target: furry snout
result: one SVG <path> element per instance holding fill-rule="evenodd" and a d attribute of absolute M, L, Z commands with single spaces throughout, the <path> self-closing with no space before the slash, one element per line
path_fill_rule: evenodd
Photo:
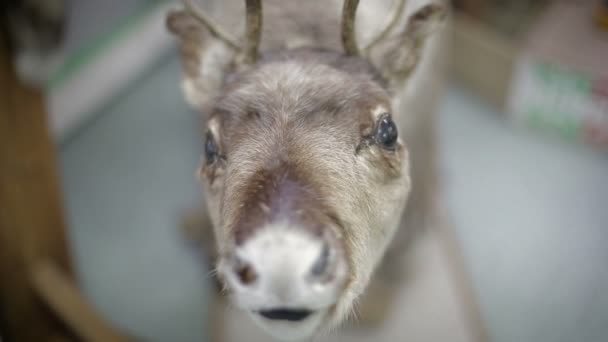
<path fill-rule="evenodd" d="M 219 271 L 224 279 L 236 305 L 248 312 L 260 326 L 279 339 L 288 340 L 307 338 L 315 334 L 320 328 L 324 320 L 340 297 L 347 275 L 347 262 L 336 240 L 332 240 L 328 235 L 314 235 L 302 229 L 284 224 L 270 224 L 259 230 L 245 242 L 235 247 L 230 256 L 220 260 Z"/>

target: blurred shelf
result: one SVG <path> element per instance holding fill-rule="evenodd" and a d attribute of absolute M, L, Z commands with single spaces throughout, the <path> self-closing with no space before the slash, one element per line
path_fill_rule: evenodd
<path fill-rule="evenodd" d="M 487 2 L 488 6 L 474 7 L 471 3 L 482 4 L 473 0 L 465 0 L 474 10 L 456 10 L 452 30 L 452 54 L 451 69 L 454 76 L 515 123 L 548 132 L 567 140 L 581 142 L 602 149 L 608 147 L 608 74 L 606 67 L 608 56 L 608 31 L 602 29 L 598 23 L 597 16 L 601 8 L 597 0 L 569 1 L 513 1 L 517 4 L 532 3 L 527 7 L 521 4 L 511 11 L 497 11 L 501 6 L 491 6 L 495 1 Z"/>
<path fill-rule="evenodd" d="M 510 86 L 511 78 L 516 56 L 520 49 L 521 43 L 518 39 L 504 35 L 493 29 L 488 25 L 468 14 L 457 11 L 454 15 L 451 56 L 451 70 L 454 76 L 471 88 L 482 97 L 501 109 L 506 108 L 506 95 Z"/>

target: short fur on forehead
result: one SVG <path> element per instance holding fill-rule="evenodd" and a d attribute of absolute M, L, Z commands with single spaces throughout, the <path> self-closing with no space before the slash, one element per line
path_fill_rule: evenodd
<path fill-rule="evenodd" d="M 220 116 L 219 120 L 230 129 L 233 124 L 238 125 L 244 121 L 255 117 L 263 122 L 270 120 L 294 121 L 301 123 L 312 123 L 317 119 L 322 119 L 324 125 L 330 124 L 332 115 L 342 127 L 347 122 L 351 123 L 371 120 L 370 111 L 380 103 L 388 108 L 389 94 L 384 81 L 375 68 L 364 59 L 345 56 L 339 53 L 327 50 L 311 49 L 296 49 L 266 55 L 255 68 L 229 76 L 225 84 L 221 97 L 216 100 L 213 114 Z M 369 118 L 360 118 L 361 112 Z"/>

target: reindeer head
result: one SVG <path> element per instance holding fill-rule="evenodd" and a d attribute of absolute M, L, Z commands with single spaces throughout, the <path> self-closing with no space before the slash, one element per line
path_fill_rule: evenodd
<path fill-rule="evenodd" d="M 397 133 L 397 126 L 393 120 L 397 90 L 404 85 L 417 64 L 430 29 L 445 13 L 441 6 L 434 4 L 425 6 L 414 12 L 403 27 L 394 27 L 398 17 L 360 54 L 354 36 L 354 19 L 358 1 L 344 1 L 342 24 L 343 52 L 311 47 L 258 53 L 262 22 L 260 1 L 250 0 L 246 2 L 247 11 L 245 43 L 239 44 L 213 24 L 199 9 L 187 1 L 186 9 L 170 13 L 168 27 L 180 40 L 185 75 L 183 86 L 188 102 L 208 115 L 200 177 L 205 187 L 219 254 L 218 271 L 235 303 L 271 334 L 282 339 L 301 339 L 336 325 L 350 313 L 357 297 L 362 293 L 398 226 L 410 189 L 408 152 Z"/>

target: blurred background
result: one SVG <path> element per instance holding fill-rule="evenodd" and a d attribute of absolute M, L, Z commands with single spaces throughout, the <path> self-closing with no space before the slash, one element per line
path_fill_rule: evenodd
<path fill-rule="evenodd" d="M 451 47 L 448 83 L 438 116 L 442 196 L 489 339 L 498 342 L 599 342 L 608 340 L 608 119 L 608 1 L 492 0 L 453 0 L 454 14 L 450 27 Z M 113 324 L 148 341 L 199 341 L 209 337 L 207 328 L 209 289 L 205 267 L 186 246 L 175 225 L 181 213 L 199 202 L 200 190 L 194 175 L 201 146 L 199 122 L 195 113 L 187 107 L 178 86 L 181 71 L 175 48 L 164 27 L 164 14 L 175 2 L 152 0 L 72 0 L 68 11 L 63 61 L 54 69 L 47 91 L 52 133 L 59 147 L 60 168 L 69 226 L 69 238 L 81 287 L 97 309 Z"/>

